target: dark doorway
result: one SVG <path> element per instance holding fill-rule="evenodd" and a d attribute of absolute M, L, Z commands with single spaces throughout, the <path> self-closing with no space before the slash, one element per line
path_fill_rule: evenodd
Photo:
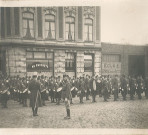
<path fill-rule="evenodd" d="M 132 76 L 134 75 L 135 77 L 141 75 L 144 77 L 145 75 L 145 61 L 144 57 L 145 59 L 144 55 L 129 55 L 128 59 L 129 57 L 129 64 L 128 62 L 129 67 L 128 65 L 129 69 L 129 75 Z"/>

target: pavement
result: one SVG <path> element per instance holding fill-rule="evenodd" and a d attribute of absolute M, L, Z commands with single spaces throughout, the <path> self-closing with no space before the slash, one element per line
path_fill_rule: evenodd
<path fill-rule="evenodd" d="M 32 111 L 30 107 L 22 107 L 18 102 L 11 100 L 8 101 L 8 107 L 9 108 L 5 109 L 0 108 L 0 128 L 123 128 L 123 129 L 127 128 L 136 129 L 134 128 L 143 129 L 148 129 L 148 99 L 146 99 L 143 94 L 143 96 L 142 100 L 138 100 L 137 95 L 135 99 L 136 100 L 131 101 L 129 98 L 129 94 L 127 97 L 127 101 L 123 101 L 121 95 L 120 95 L 118 101 L 113 101 L 113 95 L 108 101 L 110 102 L 104 102 L 102 97 L 97 96 L 96 98 L 97 102 L 95 103 L 91 103 L 91 100 L 86 101 L 84 97 L 84 104 L 80 104 L 79 102 L 79 98 L 77 97 L 73 99 L 73 103 L 75 103 L 71 105 L 71 119 L 69 120 L 64 120 L 64 117 L 66 114 L 64 103 L 59 104 L 61 105 L 57 105 L 54 103 L 49 102 L 51 101 L 46 101 L 46 106 L 40 107 L 38 112 L 39 116 L 35 117 L 32 116 Z M 29 101 L 28 99 L 28 103 L 29 105 Z"/>

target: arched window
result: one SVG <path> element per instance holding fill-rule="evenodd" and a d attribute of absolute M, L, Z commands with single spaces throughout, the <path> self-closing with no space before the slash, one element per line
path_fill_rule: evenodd
<path fill-rule="evenodd" d="M 56 36 L 55 29 L 55 15 L 49 14 L 45 14 L 45 38 L 50 40 L 51 39 L 55 39 L 55 34 Z"/>
<path fill-rule="evenodd" d="M 66 40 L 70 41 L 74 41 L 75 39 L 75 18 L 72 16 L 67 16 L 66 19 L 65 23 L 66 21 Z"/>
<path fill-rule="evenodd" d="M 94 41 L 93 40 L 93 20 L 90 18 L 85 18 L 85 28 L 84 26 L 85 31 L 84 35 L 85 39 L 85 41 L 90 42 Z"/>
<path fill-rule="evenodd" d="M 33 39 L 34 37 L 34 14 L 32 12 L 26 11 L 27 12 L 23 12 L 23 37 L 27 39 Z"/>

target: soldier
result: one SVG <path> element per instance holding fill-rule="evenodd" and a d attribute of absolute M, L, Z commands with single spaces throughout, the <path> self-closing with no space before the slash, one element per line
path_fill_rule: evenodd
<path fill-rule="evenodd" d="M 98 77 L 96 83 L 96 88 L 98 92 L 100 98 L 101 96 L 102 98 L 102 91 L 101 93 L 102 87 L 102 81 L 100 77 Z"/>
<path fill-rule="evenodd" d="M 142 99 L 141 93 L 143 92 L 144 86 L 144 82 L 142 78 L 142 76 L 139 76 L 137 79 L 137 83 L 138 87 L 137 88 L 137 92 L 136 90 L 138 97 L 138 99 Z"/>
<path fill-rule="evenodd" d="M 66 118 L 65 116 L 64 119 L 70 119 L 71 118 L 70 115 L 70 101 L 72 97 L 71 92 L 70 83 L 68 77 L 69 76 L 64 75 L 63 78 L 64 80 L 62 92 L 62 99 L 64 100 L 67 114 Z"/>
<path fill-rule="evenodd" d="M 42 104 L 44 106 L 45 106 L 46 94 L 46 89 L 43 81 L 42 83 L 40 83 L 41 94 Z"/>
<path fill-rule="evenodd" d="M 130 89 L 130 99 L 133 100 L 134 98 L 135 92 L 137 87 L 137 83 L 135 78 L 134 77 L 133 75 L 132 77 L 129 81 Z"/>
<path fill-rule="evenodd" d="M 61 96 L 62 88 L 62 83 L 60 77 L 59 75 L 56 81 L 55 87 L 56 93 L 56 105 L 59 105 L 60 103 Z"/>
<path fill-rule="evenodd" d="M 127 82 L 125 78 L 125 74 L 124 76 L 123 74 L 120 80 L 121 84 L 120 83 L 121 88 L 121 92 L 124 102 L 126 100 L 127 90 Z"/>
<path fill-rule="evenodd" d="M 106 77 L 105 77 L 103 81 L 102 82 L 102 88 L 103 92 L 102 92 L 104 99 L 105 102 L 107 102 L 108 94 L 108 86 L 109 84 Z"/>
<path fill-rule="evenodd" d="M 54 98 L 55 100 L 55 81 L 53 77 L 52 76 L 49 82 L 49 86 L 51 99 L 51 103 L 55 103 Z"/>
<path fill-rule="evenodd" d="M 27 107 L 27 101 L 28 91 L 26 81 L 24 78 L 22 81 L 22 91 L 23 89 L 22 93 L 22 97 L 23 107 Z"/>
<path fill-rule="evenodd" d="M 118 91 L 118 76 L 116 74 L 115 76 L 112 80 L 112 89 L 114 97 L 114 101 L 117 101 Z"/>
<path fill-rule="evenodd" d="M 10 93 L 8 90 L 9 88 L 7 84 L 5 83 L 7 82 L 2 82 L 1 85 L 0 89 L 1 97 L 2 108 L 9 108 L 7 106 L 7 102 L 9 98 L 8 95 L 9 97 Z"/>
<path fill-rule="evenodd" d="M 90 92 L 89 83 L 90 79 L 89 75 L 86 75 L 86 78 L 84 79 L 85 83 L 86 91 L 86 100 L 91 100 L 89 98 Z"/>
<path fill-rule="evenodd" d="M 35 74 L 33 77 L 33 81 L 32 79 L 31 82 L 29 84 L 29 89 L 31 93 L 30 98 L 30 104 L 32 108 L 33 116 L 38 116 L 37 111 L 38 113 L 38 107 L 41 106 L 41 101 L 40 88 L 40 84 L 37 80 L 37 76 Z"/>
<path fill-rule="evenodd" d="M 84 103 L 83 100 L 83 98 L 85 94 L 85 84 L 83 76 L 82 78 L 81 76 L 79 84 L 80 98 L 80 103 Z"/>
<path fill-rule="evenodd" d="M 145 95 L 148 100 L 148 77 L 146 77 L 145 82 Z"/>
<path fill-rule="evenodd" d="M 90 82 L 90 86 L 92 98 L 92 102 L 96 102 L 96 98 L 95 100 L 96 96 L 96 83 L 95 76 L 93 76 Z"/>

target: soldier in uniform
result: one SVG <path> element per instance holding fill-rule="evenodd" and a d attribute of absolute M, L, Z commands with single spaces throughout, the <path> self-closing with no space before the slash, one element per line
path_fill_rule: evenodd
<path fill-rule="evenodd" d="M 55 100 L 55 81 L 53 77 L 52 76 L 49 82 L 49 86 L 51 99 L 51 103 L 55 103 L 54 98 Z"/>
<path fill-rule="evenodd" d="M 106 76 L 102 82 L 102 88 L 103 92 L 102 92 L 104 99 L 105 102 L 107 102 L 108 96 L 108 89 L 109 81 L 108 83 Z"/>
<path fill-rule="evenodd" d="M 84 78 L 86 90 L 86 100 L 91 100 L 89 99 L 90 91 L 89 84 L 90 78 L 87 74 L 85 80 Z"/>
<path fill-rule="evenodd" d="M 125 74 L 124 76 L 123 74 L 120 80 L 121 84 L 120 83 L 121 89 L 121 93 L 124 101 L 125 99 L 126 101 L 127 89 L 127 82 L 125 78 Z"/>
<path fill-rule="evenodd" d="M 10 92 L 8 90 L 9 88 L 7 84 L 5 83 L 7 82 L 2 82 L 1 85 L 0 89 L 1 97 L 2 108 L 9 108 L 7 106 L 7 102 L 9 98 L 8 95 L 10 95 Z"/>
<path fill-rule="evenodd" d="M 30 83 L 29 82 L 29 87 L 28 87 L 31 93 L 30 98 L 30 104 L 32 108 L 33 116 L 38 116 L 37 111 L 38 113 L 38 107 L 41 106 L 41 101 L 40 88 L 40 84 L 37 80 L 37 76 L 35 74 L 33 77 L 33 81 L 32 79 Z"/>
<path fill-rule="evenodd" d="M 145 95 L 148 100 L 148 77 L 146 77 L 145 82 Z"/>
<path fill-rule="evenodd" d="M 70 83 L 68 77 L 69 76 L 64 75 L 63 78 L 64 80 L 62 92 L 62 99 L 64 100 L 67 114 L 66 118 L 65 116 L 64 119 L 70 119 L 71 118 L 70 115 L 70 101 L 72 97 L 71 92 L 71 88 Z"/>
<path fill-rule="evenodd" d="M 137 92 L 136 90 L 138 97 L 138 99 L 142 99 L 141 93 L 143 92 L 144 86 L 144 82 L 142 78 L 142 76 L 139 76 L 137 79 L 137 85 L 138 83 Z"/>
<path fill-rule="evenodd" d="M 114 78 L 112 78 L 112 89 L 114 97 L 114 101 L 117 101 L 118 93 L 118 76 L 116 74 Z"/>
<path fill-rule="evenodd" d="M 92 102 L 96 102 L 96 98 L 95 100 L 96 96 L 96 83 L 95 76 L 93 76 L 90 82 L 90 86 L 92 98 Z"/>
<path fill-rule="evenodd" d="M 83 98 L 85 94 L 85 84 L 83 76 L 82 78 L 81 76 L 79 84 L 80 98 L 80 103 L 83 103 Z"/>

